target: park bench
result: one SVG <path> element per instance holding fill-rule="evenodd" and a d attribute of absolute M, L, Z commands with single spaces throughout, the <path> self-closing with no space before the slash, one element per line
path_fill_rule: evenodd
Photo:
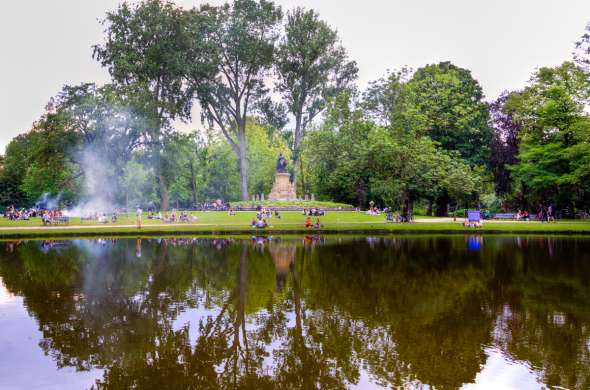
<path fill-rule="evenodd" d="M 43 223 L 45 226 L 49 224 L 50 225 L 65 225 L 69 224 L 69 217 L 65 216 L 58 216 L 60 217 L 55 217 L 47 220 L 43 220 Z"/>
<path fill-rule="evenodd" d="M 493 219 L 502 219 L 511 220 L 515 219 L 516 215 L 517 214 L 511 213 L 498 213 L 493 216 Z"/>
<path fill-rule="evenodd" d="M 65 216 L 58 216 L 60 217 L 55 217 L 52 219 L 52 223 L 56 225 L 61 225 L 59 224 L 65 225 L 69 224 L 69 217 Z"/>

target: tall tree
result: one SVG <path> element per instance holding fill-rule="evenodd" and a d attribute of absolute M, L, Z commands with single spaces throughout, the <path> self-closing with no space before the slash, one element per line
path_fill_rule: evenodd
<path fill-rule="evenodd" d="M 512 113 L 508 112 L 505 107 L 506 103 L 510 96 L 509 92 L 504 92 L 494 101 L 490 105 L 490 126 L 493 130 L 493 134 L 490 149 L 490 164 L 492 168 L 494 177 L 495 190 L 498 195 L 505 195 L 510 191 L 512 181 L 509 166 L 517 163 L 517 158 L 519 141 L 518 134 L 522 125 L 514 119 Z"/>
<path fill-rule="evenodd" d="M 151 100 L 151 109 L 150 115 L 154 125 L 145 135 L 146 146 L 150 147 L 158 179 L 162 209 L 168 209 L 168 188 L 164 174 L 161 168 L 161 160 L 160 156 L 163 142 L 172 120 L 179 118 L 184 119 L 189 118 L 192 101 L 193 89 L 185 83 L 188 64 L 187 58 L 189 53 L 194 54 L 190 49 L 199 29 L 193 28 L 186 28 L 188 19 L 185 12 L 170 2 L 157 0 L 146 0 L 135 5 L 124 2 L 113 12 L 109 12 L 103 22 L 106 27 L 105 43 L 94 46 L 94 56 L 103 66 L 107 67 L 115 83 L 126 85 L 133 85 L 144 90 Z M 201 63 L 193 57 L 190 63 Z"/>
<path fill-rule="evenodd" d="M 576 49 L 573 54 L 574 54 L 574 59 L 579 65 L 583 67 L 587 70 L 590 70 L 590 21 L 586 26 L 583 34 L 579 41 L 576 42 Z"/>
<path fill-rule="evenodd" d="M 349 61 L 346 51 L 340 44 L 337 32 L 324 22 L 314 10 L 306 10 L 302 8 L 297 8 L 288 13 L 285 33 L 279 44 L 277 52 L 276 69 L 278 76 L 277 89 L 281 94 L 284 102 L 294 119 L 294 128 L 292 148 L 293 181 L 296 182 L 297 164 L 300 158 L 300 145 L 307 127 L 326 106 L 326 101 L 335 96 L 350 85 L 357 77 L 358 70 L 355 61 Z"/>
<path fill-rule="evenodd" d="M 449 62 L 442 62 L 418 69 L 408 83 L 408 113 L 415 129 L 423 135 L 427 135 L 441 144 L 444 149 L 458 151 L 461 156 L 473 164 L 486 164 L 489 152 L 489 144 L 492 133 L 488 125 L 488 106 L 483 100 L 483 93 L 480 85 L 471 75 L 471 71 L 456 66 Z"/>
<path fill-rule="evenodd" d="M 205 5 L 191 12 L 196 23 L 202 23 L 205 19 L 210 29 L 207 38 L 216 45 L 216 51 L 213 56 L 215 63 L 211 72 L 201 72 L 202 66 L 193 67 L 192 79 L 202 110 L 202 117 L 212 126 L 219 128 L 237 156 L 239 162 L 241 199 L 245 200 L 249 199 L 248 188 L 248 168 L 246 134 L 247 115 L 252 114 L 258 102 L 264 99 L 268 91 L 265 82 L 273 62 L 275 43 L 278 38 L 278 28 L 282 15 L 281 9 L 272 2 L 264 0 L 235 0 L 231 5 L 227 3 L 219 7 Z"/>
<path fill-rule="evenodd" d="M 390 72 L 384 77 L 370 83 L 366 91 L 364 91 L 362 105 L 365 111 L 366 115 L 378 124 L 385 127 L 391 127 L 395 124 L 398 127 L 402 126 L 405 100 L 407 93 L 406 83 L 411 74 L 411 69 L 404 67 L 400 71 Z"/>
<path fill-rule="evenodd" d="M 482 165 L 487 164 L 489 156 L 489 148 L 492 132 L 488 125 L 488 106 L 483 100 L 483 93 L 480 85 L 471 75 L 471 71 L 456 66 L 449 62 L 442 62 L 438 64 L 431 64 L 417 70 L 407 85 L 404 129 L 408 129 L 418 135 L 425 135 L 439 143 L 442 148 L 448 151 L 457 151 L 462 158 L 466 160 L 472 165 Z M 448 188 L 442 188 L 436 199 L 436 215 L 441 216 L 447 216 L 450 197 Z"/>
<path fill-rule="evenodd" d="M 558 208 L 571 208 L 582 206 L 580 202 L 590 191 L 588 184 L 590 176 L 590 148 L 588 142 L 590 138 L 590 119 L 584 110 L 588 103 L 588 94 L 590 83 L 590 75 L 580 67 L 571 62 L 566 62 L 559 66 L 552 68 L 541 68 L 532 78 L 529 85 L 521 92 L 512 94 L 505 104 L 506 108 L 516 120 L 522 123 L 519 138 L 520 143 L 518 157 L 518 163 L 513 166 L 512 173 L 519 184 L 521 196 L 534 206 L 541 202 L 553 201 Z"/>

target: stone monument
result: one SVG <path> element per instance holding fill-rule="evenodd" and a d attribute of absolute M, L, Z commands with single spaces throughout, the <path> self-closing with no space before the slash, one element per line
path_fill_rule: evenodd
<path fill-rule="evenodd" d="M 275 176 L 275 181 L 268 197 L 268 199 L 273 201 L 288 200 L 296 200 L 296 193 L 295 188 L 293 184 L 290 179 L 290 175 L 287 171 L 287 162 L 285 158 L 281 152 L 277 160 Z"/>

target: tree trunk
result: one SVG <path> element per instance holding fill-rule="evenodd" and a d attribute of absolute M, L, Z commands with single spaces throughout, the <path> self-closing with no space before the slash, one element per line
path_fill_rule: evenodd
<path fill-rule="evenodd" d="M 443 189 L 442 193 L 437 197 L 436 202 L 436 216 L 441 217 L 447 217 L 448 215 L 448 209 L 449 201 L 450 201 L 448 193 L 446 189 Z"/>
<path fill-rule="evenodd" d="M 299 163 L 301 182 L 301 188 L 302 194 L 307 194 L 308 192 L 306 188 L 304 177 L 303 164 L 303 162 L 301 158 L 299 158 Z M 294 181 L 295 181 L 295 176 L 293 177 Z M 295 167 L 294 170 L 295 171 L 296 171 Z"/>
<path fill-rule="evenodd" d="M 190 180 L 191 184 L 192 199 L 193 205 L 192 203 L 191 208 L 196 206 L 197 202 L 197 198 L 196 179 L 195 175 L 194 164 L 192 160 L 190 162 L 190 172 L 191 176 Z"/>
<path fill-rule="evenodd" d="M 302 123 L 301 114 L 297 114 L 295 120 L 295 127 L 293 143 L 292 156 L 292 182 L 296 189 L 297 179 L 297 164 L 299 160 L 300 149 L 300 145 L 302 137 L 302 128 L 301 130 Z"/>
<path fill-rule="evenodd" d="M 356 193 L 357 203 L 359 207 L 363 207 L 368 204 L 367 203 L 367 186 L 363 178 L 362 178 L 357 181 L 356 189 Z"/>
<path fill-rule="evenodd" d="M 413 200 L 412 200 L 410 195 L 406 195 L 404 201 L 403 200 L 402 212 L 402 216 L 404 216 L 409 223 L 410 220 L 410 216 L 413 215 Z"/>
<path fill-rule="evenodd" d="M 248 170 L 247 151 L 245 135 L 245 123 L 242 128 L 238 132 L 238 156 L 240 176 L 240 187 L 241 199 L 245 201 L 249 200 L 248 185 Z"/>
<path fill-rule="evenodd" d="M 163 174 L 159 174 L 159 182 L 161 201 L 160 209 L 163 211 L 168 211 L 169 207 L 169 197 L 167 185 L 165 178 Z"/>

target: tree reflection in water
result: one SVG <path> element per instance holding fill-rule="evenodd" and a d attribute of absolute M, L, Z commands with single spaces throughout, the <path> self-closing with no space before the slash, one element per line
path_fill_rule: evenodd
<path fill-rule="evenodd" d="M 590 388 L 590 239 L 499 237 L 474 238 L 466 237 L 431 237 L 341 240 L 307 237 L 301 241 L 260 238 L 249 240 L 217 239 L 183 239 L 5 243 L 0 259 L 0 276 L 10 293 L 22 296 L 28 312 L 36 320 L 43 337 L 38 344 L 59 366 L 79 369 L 104 368 L 104 375 L 96 384 L 96 388 L 172 388 L 341 389 L 358 383 L 364 372 L 375 384 L 389 387 L 426 384 L 441 388 L 456 388 L 473 381 L 487 361 L 486 349 L 497 348 L 510 360 L 526 362 L 545 385 L 581 389 Z M 187 324 L 178 324 L 182 313 L 193 316 Z"/>

